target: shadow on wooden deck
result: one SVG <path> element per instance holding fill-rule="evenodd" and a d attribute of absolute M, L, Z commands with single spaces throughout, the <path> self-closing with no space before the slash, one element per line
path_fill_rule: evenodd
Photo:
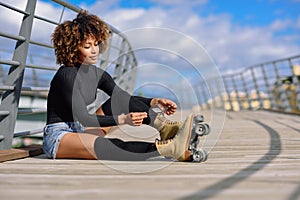
<path fill-rule="evenodd" d="M 58 199 L 169 199 L 255 199 L 284 199 L 293 200 L 300 199 L 300 148 L 300 116 L 283 114 L 264 111 L 227 112 L 225 123 L 220 137 L 210 153 L 209 159 L 204 163 L 187 163 L 175 162 L 160 157 L 150 160 L 141 162 L 119 161 L 56 160 L 50 160 L 41 155 L 36 157 L 17 160 L 0 163 L 0 188 L 1 196 L 6 199 Z M 207 119 L 211 119 L 210 113 L 205 113 Z"/>

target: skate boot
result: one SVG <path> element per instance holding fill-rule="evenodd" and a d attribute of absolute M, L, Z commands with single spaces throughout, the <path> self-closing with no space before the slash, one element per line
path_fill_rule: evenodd
<path fill-rule="evenodd" d="M 169 157 L 177 159 L 179 161 L 185 161 L 190 160 L 189 146 L 190 146 L 191 137 L 193 125 L 194 114 L 191 114 L 185 121 L 178 131 L 174 138 L 173 139 L 163 140 L 156 140 L 155 143 L 158 151 L 161 156 Z"/>
<path fill-rule="evenodd" d="M 170 139 L 174 137 L 178 131 L 180 127 L 182 124 L 182 122 L 178 121 L 173 121 L 166 118 L 163 113 L 159 113 L 155 119 L 154 122 L 154 128 L 155 128 L 159 131 L 160 135 L 162 141 Z"/>

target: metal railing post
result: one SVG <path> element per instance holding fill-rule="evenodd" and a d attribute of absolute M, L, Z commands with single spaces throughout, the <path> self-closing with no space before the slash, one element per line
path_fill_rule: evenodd
<path fill-rule="evenodd" d="M 210 92 L 211 98 L 211 109 L 216 108 L 217 106 L 217 101 L 216 96 L 215 87 L 213 87 L 213 81 L 211 80 L 207 80 L 207 84 Z"/>
<path fill-rule="evenodd" d="M 292 64 L 291 59 L 288 59 L 289 64 L 292 74 L 292 82 L 295 88 L 295 109 L 296 109 L 300 110 L 300 85 L 298 76 L 296 74 Z"/>
<path fill-rule="evenodd" d="M 226 77 L 223 77 L 225 90 L 227 95 L 228 96 L 224 98 L 228 98 L 226 100 L 229 105 L 229 109 L 227 109 L 233 111 L 234 109 L 231 95 L 229 90 L 228 85 L 226 81 Z M 226 108 L 226 103 L 225 105 L 225 110 Z"/>
<path fill-rule="evenodd" d="M 196 87 L 195 85 L 195 89 L 197 98 L 198 105 L 201 110 L 204 110 L 205 109 L 203 105 L 204 103 L 201 98 L 202 93 L 199 85 L 197 85 Z"/>
<path fill-rule="evenodd" d="M 132 70 L 131 71 L 127 73 L 130 75 L 128 82 L 128 90 L 129 92 L 133 92 L 135 88 L 136 83 L 137 71 L 137 61 L 135 57 L 134 58 L 133 50 L 129 50 L 131 51 L 127 54 L 130 55 L 131 55 L 131 59 L 132 59 L 130 63 L 129 61 L 127 68 L 128 66 L 128 70 Z M 129 65 L 131 66 L 129 69 Z"/>
<path fill-rule="evenodd" d="M 272 93 L 272 88 L 270 86 L 268 82 L 267 74 L 265 69 L 265 65 L 261 64 L 263 65 L 260 65 L 262 72 L 265 84 L 267 90 L 268 100 L 269 100 L 271 109 L 277 109 L 277 106 L 276 106 L 274 98 L 272 98 L 271 91 Z"/>
<path fill-rule="evenodd" d="M 201 85 L 201 88 L 203 92 L 204 101 L 206 102 L 206 109 L 211 109 L 211 105 L 209 103 L 209 94 L 207 94 L 206 85 L 207 87 L 206 82 L 203 81 Z"/>
<path fill-rule="evenodd" d="M 254 84 L 256 95 L 258 99 L 257 99 L 259 102 L 259 107 L 260 109 L 263 108 L 263 104 L 259 89 L 255 75 L 253 67 L 250 68 L 250 69 L 252 77 Z"/>
<path fill-rule="evenodd" d="M 282 103 L 283 104 L 282 106 L 284 110 L 284 111 L 289 112 L 291 112 L 290 104 L 289 103 L 287 93 L 285 89 L 282 87 L 284 87 L 281 79 L 280 78 L 278 68 L 276 63 L 274 61 L 273 64 L 275 72 L 278 85 L 278 89 L 279 99 Z"/>
<path fill-rule="evenodd" d="M 123 61 L 125 54 L 124 56 L 126 42 L 125 39 L 122 39 L 121 45 L 118 56 L 117 60 L 117 64 L 116 64 L 114 72 L 114 76 L 113 76 L 114 78 L 119 77 L 120 77 L 120 76 L 122 73 L 122 71 L 121 71 L 123 67 Z"/>
<path fill-rule="evenodd" d="M 2 141 L 0 141 L 0 149 L 9 149 L 11 148 L 18 108 L 24 73 L 24 70 L 26 65 L 26 61 L 32 28 L 36 3 L 37 0 L 27 0 L 26 12 L 30 15 L 24 15 L 22 23 L 20 28 L 19 35 L 26 39 L 23 41 L 17 41 L 14 52 L 12 60 L 21 63 L 18 65 L 12 65 L 9 70 L 8 77 L 4 85 L 15 87 L 13 90 L 8 90 L 4 93 L 2 97 L 2 101 L 0 107 L 0 111 L 5 112 L 0 115 L 0 135 L 2 135 Z M 5 113 L 7 115 L 2 115 Z"/>
<path fill-rule="evenodd" d="M 224 98 L 223 93 L 221 90 L 221 86 L 220 84 L 221 80 L 220 82 L 217 78 L 215 79 L 214 79 L 216 83 L 216 86 L 217 92 L 219 95 L 220 105 L 221 103 L 220 108 L 225 109 L 225 102 Z"/>
<path fill-rule="evenodd" d="M 111 46 L 110 46 L 112 38 L 109 38 L 107 42 L 107 46 L 105 51 L 101 54 L 100 67 L 100 68 L 105 69 L 108 67 L 109 62 L 110 52 Z"/>
<path fill-rule="evenodd" d="M 235 100 L 238 106 L 238 110 L 241 110 L 241 107 L 243 110 L 243 105 L 242 107 L 241 102 L 238 89 L 237 90 L 237 85 L 233 74 L 231 77 L 231 79 L 233 86 L 234 92 L 236 96 L 236 99 Z"/>
<path fill-rule="evenodd" d="M 248 88 L 247 90 L 247 85 L 245 79 L 242 72 L 241 74 L 240 72 L 240 76 L 241 78 L 242 84 L 246 97 L 246 98 L 248 105 L 248 109 L 250 110 L 254 109 L 252 107 L 252 103 L 250 98 Z"/>

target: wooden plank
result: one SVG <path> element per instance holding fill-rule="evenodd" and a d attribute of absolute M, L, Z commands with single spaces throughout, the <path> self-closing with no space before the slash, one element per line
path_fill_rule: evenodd
<path fill-rule="evenodd" d="M 43 154 L 43 149 L 42 145 L 28 145 L 30 146 L 26 146 L 21 148 L 18 148 L 22 150 L 28 151 L 29 157 L 37 156 Z"/>
<path fill-rule="evenodd" d="M 12 160 L 24 158 L 28 157 L 29 155 L 28 151 L 19 149 L 10 149 L 6 150 L 0 150 L 0 162 L 2 162 Z"/>
<path fill-rule="evenodd" d="M 6 150 L 0 150 L 0 162 L 3 162 L 13 160 L 20 159 L 28 157 L 36 156 L 41 154 L 43 153 L 42 146 L 40 145 L 30 145 L 30 146 L 19 148 L 14 148 Z"/>
<path fill-rule="evenodd" d="M 44 154 L 34 157 L 0 163 L 0 188 L 1 198 L 6 199 L 87 199 L 178 199 L 186 200 L 191 199 L 218 199 L 222 200 L 231 199 L 273 199 L 280 200 L 300 198 L 300 148 L 300 137 L 298 121 L 300 121 L 300 117 L 293 115 L 286 115 L 263 111 L 228 112 L 220 138 L 210 153 L 208 160 L 204 163 L 189 163 L 175 162 L 159 157 L 151 160 L 140 162 L 63 159 L 52 160 L 47 158 Z M 147 140 L 151 137 L 141 137 Z M 141 132 L 136 130 L 137 135 Z"/>

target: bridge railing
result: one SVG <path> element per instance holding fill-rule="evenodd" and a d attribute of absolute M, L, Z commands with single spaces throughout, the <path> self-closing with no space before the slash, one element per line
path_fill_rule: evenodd
<path fill-rule="evenodd" d="M 33 96 L 41 98 L 46 98 L 48 93 L 50 80 L 58 68 L 55 63 L 55 58 L 53 48 L 50 42 L 50 36 L 56 25 L 60 24 L 65 18 L 67 21 L 69 16 L 74 16 L 82 9 L 64 0 L 54 0 L 51 2 L 55 8 L 60 7 L 61 9 L 59 19 L 51 19 L 37 14 L 37 0 L 27 0 L 25 10 L 7 3 L 0 2 L 0 8 L 2 13 L 8 13 L 6 18 L 20 19 L 20 24 L 17 28 L 17 33 L 12 33 L 3 27 L 0 32 L 0 38 L 3 45 L 0 51 L 0 93 L 1 97 L 0 108 L 0 149 L 10 149 L 12 145 L 12 141 L 14 137 L 36 134 L 42 132 L 42 128 L 27 130 L 23 130 L 20 132 L 15 132 L 16 120 L 19 115 L 30 115 L 42 113 L 46 113 L 46 106 L 40 107 L 35 107 L 21 108 L 19 104 L 21 96 Z M 111 25 L 112 33 L 107 50 L 101 56 L 99 63 L 99 67 L 109 70 L 116 81 L 125 89 L 130 92 L 134 90 L 135 78 L 134 70 L 126 80 L 122 80 L 122 75 L 137 66 L 137 60 L 129 42 L 123 34 Z M 43 36 L 48 35 L 48 42 L 43 42 Z M 6 19 L 2 18 L 2 25 L 4 25 Z M 42 29 L 38 27 L 47 27 Z"/>
<path fill-rule="evenodd" d="M 207 91 L 207 85 L 211 85 L 215 82 L 213 78 L 196 86 L 197 90 L 201 95 L 200 99 L 200 106 L 202 109 L 215 108 L 223 108 L 234 111 L 245 110 L 267 109 L 272 110 L 285 112 L 300 113 L 300 55 L 259 64 L 249 67 L 240 72 L 224 75 L 222 76 L 225 92 L 217 91 L 220 87 L 216 85 L 213 87 L 215 91 Z"/>

